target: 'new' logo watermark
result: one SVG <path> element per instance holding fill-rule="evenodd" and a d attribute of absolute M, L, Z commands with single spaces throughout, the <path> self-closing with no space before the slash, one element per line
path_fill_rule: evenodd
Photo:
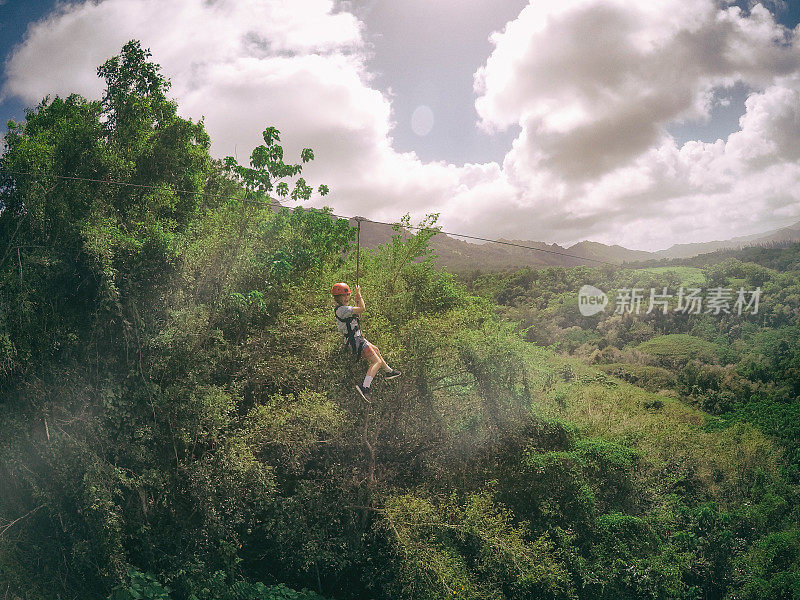
<path fill-rule="evenodd" d="M 608 303 L 608 297 L 602 290 L 590 285 L 585 285 L 580 288 L 579 292 L 578 301 L 580 313 L 584 316 L 591 316 L 603 311 Z"/>

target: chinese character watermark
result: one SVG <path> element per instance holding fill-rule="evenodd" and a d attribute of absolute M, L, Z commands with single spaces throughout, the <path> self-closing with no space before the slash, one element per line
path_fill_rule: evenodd
<path fill-rule="evenodd" d="M 643 288 L 622 288 L 618 291 L 617 296 L 615 313 L 619 314 L 636 312 L 634 313 L 638 314 L 641 306 L 641 302 L 643 298 Z"/>
<path fill-rule="evenodd" d="M 702 307 L 702 296 L 700 295 L 702 290 L 699 288 L 689 288 L 688 293 L 684 291 L 684 287 L 680 287 L 678 294 L 678 303 L 675 312 L 680 312 L 686 314 L 700 314 Z"/>
<path fill-rule="evenodd" d="M 649 314 L 655 311 L 665 315 L 669 312 L 684 314 L 735 314 L 740 316 L 744 314 L 757 314 L 762 291 L 760 287 L 750 290 L 719 287 L 710 288 L 704 292 L 701 288 L 685 288 L 681 286 L 676 293 L 670 293 L 667 287 L 649 289 L 649 296 L 645 294 L 645 288 L 621 288 L 617 290 L 614 314 L 640 314 L 645 307 L 644 314 Z M 608 296 L 601 290 L 591 285 L 583 285 L 579 292 L 579 310 L 583 316 L 591 316 L 603 311 L 608 303 Z"/>

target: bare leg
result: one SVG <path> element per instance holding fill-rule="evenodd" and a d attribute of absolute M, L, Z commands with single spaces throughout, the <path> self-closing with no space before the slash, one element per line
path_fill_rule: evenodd
<path fill-rule="evenodd" d="M 367 372 L 367 376 L 374 377 L 381 368 L 386 365 L 386 364 L 376 347 L 372 346 L 373 352 L 368 355 L 367 358 L 370 363 L 370 365 Z"/>
<path fill-rule="evenodd" d="M 379 358 L 380 362 L 381 363 L 379 368 L 383 368 L 386 372 L 390 372 L 392 370 L 386 362 L 383 357 L 379 349 L 375 346 L 372 347 Z M 377 369 L 375 372 L 377 373 Z"/>

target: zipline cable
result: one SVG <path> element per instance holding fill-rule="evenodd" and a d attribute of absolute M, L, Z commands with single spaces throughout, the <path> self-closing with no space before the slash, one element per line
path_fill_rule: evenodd
<path fill-rule="evenodd" d="M 225 199 L 233 199 L 238 197 L 234 195 L 208 194 L 194 190 L 186 190 L 166 188 L 154 185 L 138 184 L 113 180 L 107 180 L 83 177 L 49 174 L 42 174 L 31 172 L 6 169 L 0 165 L 0 171 L 14 175 L 23 175 L 35 177 L 51 177 L 59 179 L 125 186 L 143 189 L 166 190 L 175 193 L 183 193 L 203 195 L 210 198 Z M 433 231 L 449 236 L 475 240 L 572 258 L 583 261 L 589 261 L 617 267 L 619 263 L 613 263 L 599 259 L 539 248 L 513 242 L 492 239 L 452 232 L 444 231 L 438 228 L 422 227 L 405 224 L 404 228 L 422 231 Z M 352 217 L 331 213 L 327 213 L 333 217 L 350 220 L 355 220 L 357 224 L 357 235 L 360 236 L 360 228 L 361 222 L 369 222 L 377 224 L 392 226 L 397 224 L 378 221 L 362 217 Z M 262 201 L 238 198 L 240 201 L 265 206 L 274 206 L 282 208 L 298 208 L 307 212 L 320 209 L 301 207 L 303 206 L 287 207 L 279 202 L 270 200 Z M 360 244 L 360 240 L 357 244 L 357 255 L 356 284 L 358 284 L 358 268 Z"/>
<path fill-rule="evenodd" d="M 408 225 L 403 226 L 410 229 L 433 231 L 452 237 L 459 237 L 487 242 L 541 252 L 574 258 L 580 260 L 587 260 L 611 266 L 621 266 L 617 263 L 613 263 L 588 257 L 584 257 L 566 253 L 529 246 L 503 240 L 498 240 L 479 237 L 458 233 L 449 232 L 436 228 L 428 228 Z M 395 223 L 389 223 L 365 219 L 365 220 L 373 223 L 392 226 Z"/>
<path fill-rule="evenodd" d="M 357 223 L 357 236 L 356 269 L 356 274 L 355 278 L 356 282 L 356 287 L 360 286 L 359 285 L 360 257 L 360 238 L 361 222 L 365 220 L 365 217 L 356 216 L 355 219 Z"/>

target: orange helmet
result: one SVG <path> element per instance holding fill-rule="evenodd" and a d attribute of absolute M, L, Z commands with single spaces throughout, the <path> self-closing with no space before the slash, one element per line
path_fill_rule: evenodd
<path fill-rule="evenodd" d="M 345 283 L 337 283 L 333 285 L 332 294 L 334 296 L 343 295 L 351 293 L 349 286 Z"/>

